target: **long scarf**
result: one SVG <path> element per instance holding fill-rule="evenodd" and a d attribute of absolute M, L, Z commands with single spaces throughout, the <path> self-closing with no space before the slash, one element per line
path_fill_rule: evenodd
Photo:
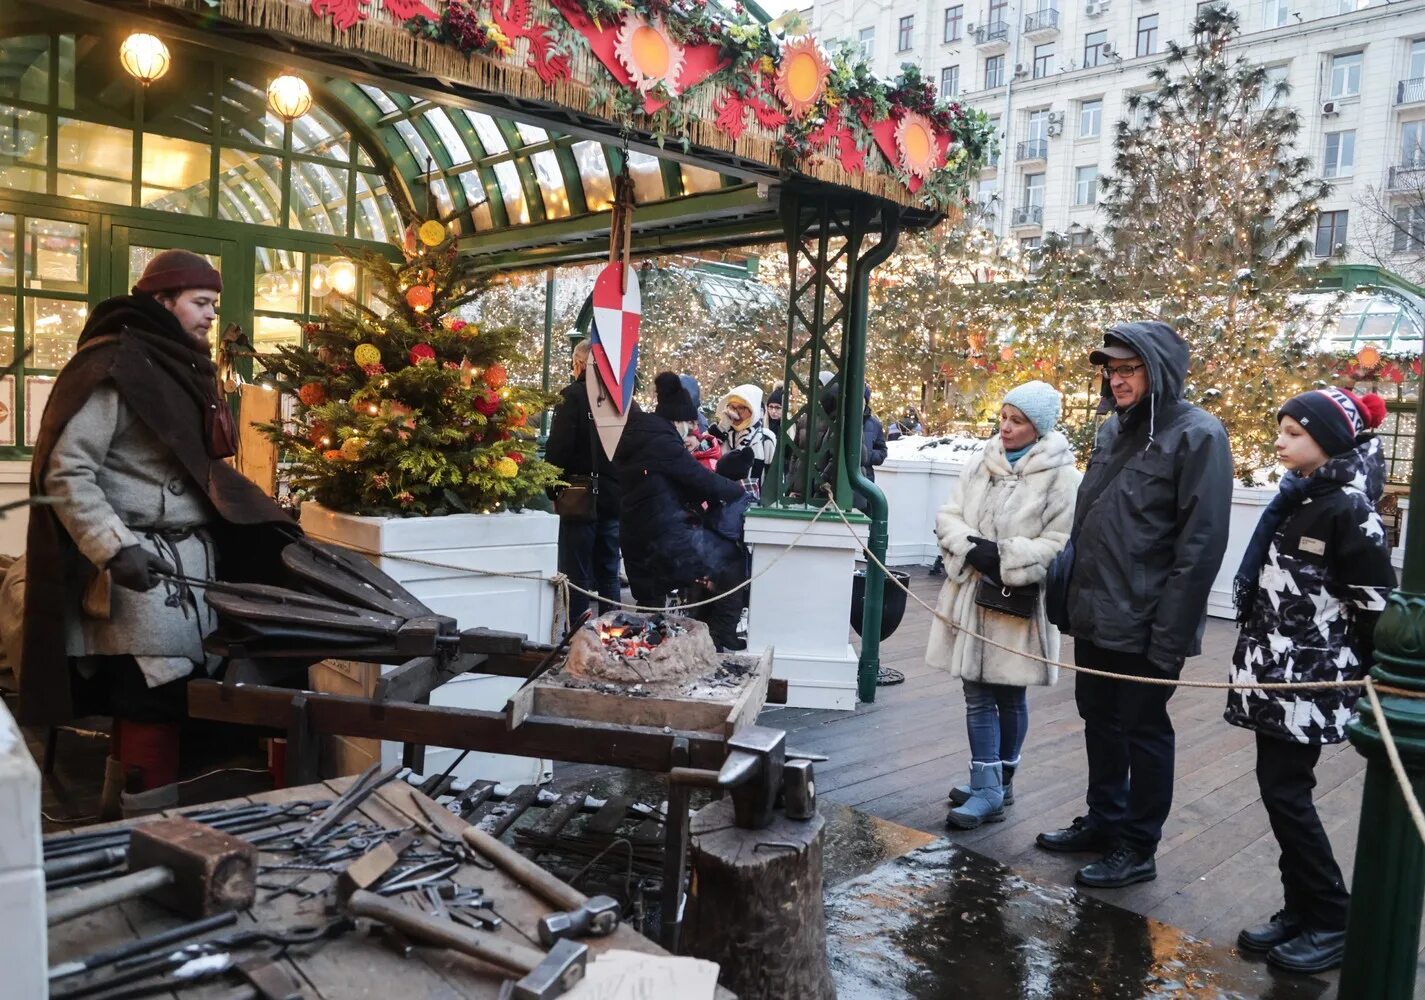
<path fill-rule="evenodd" d="M 1294 472 L 1288 472 L 1281 480 L 1278 493 L 1264 510 L 1245 550 L 1234 579 L 1234 604 L 1237 611 L 1236 622 L 1240 627 L 1248 622 L 1255 608 L 1260 573 L 1266 561 L 1271 542 L 1283 523 L 1310 497 L 1322 495 L 1341 486 L 1337 481 L 1320 477 L 1303 477 Z"/>

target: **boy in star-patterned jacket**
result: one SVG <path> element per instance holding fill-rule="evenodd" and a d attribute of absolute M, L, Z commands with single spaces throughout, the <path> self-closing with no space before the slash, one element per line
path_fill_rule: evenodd
<path fill-rule="evenodd" d="M 1383 491 L 1385 469 L 1379 440 L 1370 432 L 1386 415 L 1383 401 L 1372 393 L 1361 397 L 1336 387 L 1305 392 L 1287 401 L 1278 413 L 1277 458 L 1289 471 L 1260 520 L 1235 579 L 1240 631 L 1231 678 L 1235 684 L 1255 684 L 1351 680 L 1363 677 L 1371 665 L 1372 629 L 1396 580 L 1381 519 L 1375 506 Z M 1348 895 L 1311 796 L 1322 745 L 1342 742 L 1358 689 L 1319 689 L 1297 692 L 1248 688 L 1229 692 L 1226 721 L 1256 731 L 1258 784 L 1281 854 L 1279 862 L 1286 906 L 1262 926 L 1243 930 L 1237 942 L 1245 949 L 1266 952 L 1270 963 L 1293 971 L 1316 972 L 1339 966 L 1344 948 Z"/>

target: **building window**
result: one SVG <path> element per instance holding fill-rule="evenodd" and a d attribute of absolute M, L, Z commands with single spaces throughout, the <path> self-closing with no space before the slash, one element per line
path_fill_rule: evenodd
<path fill-rule="evenodd" d="M 1069 245 L 1075 247 L 1090 247 L 1093 243 L 1093 235 L 1091 231 L 1082 229 L 1076 230 L 1071 228 L 1069 235 Z"/>
<path fill-rule="evenodd" d="M 959 65 L 954 65 L 941 68 L 940 97 L 953 97 L 959 95 Z"/>
<path fill-rule="evenodd" d="M 874 59 L 875 53 L 875 27 L 868 27 L 860 30 L 859 35 L 859 49 L 861 57 L 869 61 Z"/>
<path fill-rule="evenodd" d="M 907 15 L 898 19 L 898 35 L 897 44 L 899 53 L 908 51 L 912 46 L 914 15 Z"/>
<path fill-rule="evenodd" d="M 1053 42 L 1034 46 L 1032 77 L 1037 80 L 1049 75 L 1052 69 L 1052 63 L 1054 51 Z"/>
<path fill-rule="evenodd" d="M 1405 123 L 1402 127 L 1400 166 L 1413 169 L 1425 167 L 1425 121 L 1414 121 Z"/>
<path fill-rule="evenodd" d="M 1108 59 L 1105 50 L 1108 46 L 1106 29 L 1085 34 L 1083 63 L 1085 68 L 1097 67 L 1106 63 Z"/>
<path fill-rule="evenodd" d="M 986 58 L 984 68 L 984 86 L 986 90 L 1003 86 L 1004 80 L 1005 56 L 1002 54 Z"/>
<path fill-rule="evenodd" d="M 1319 212 L 1315 238 L 1314 254 L 1319 257 L 1329 257 L 1343 250 L 1346 246 L 1348 210 Z"/>
<path fill-rule="evenodd" d="M 1137 95 L 1138 99 L 1136 106 L 1129 111 L 1129 120 L 1132 128 L 1138 130 L 1146 128 L 1151 124 L 1153 117 L 1152 109 L 1149 104 L 1149 95 L 1141 93 Z"/>
<path fill-rule="evenodd" d="M 976 196 L 976 202 L 982 214 L 987 217 L 993 217 L 996 213 L 996 207 L 998 199 L 997 178 L 992 177 L 979 180 Z"/>
<path fill-rule="evenodd" d="M 1265 110 L 1275 105 L 1285 105 L 1288 91 L 1282 88 L 1288 77 L 1289 67 L 1285 65 L 1267 66 L 1259 98 L 1260 107 Z"/>
<path fill-rule="evenodd" d="M 1137 24 L 1136 47 L 1136 56 L 1142 56 L 1151 55 L 1157 52 L 1159 17 L 1156 13 L 1138 18 Z"/>
<path fill-rule="evenodd" d="M 1425 77 L 1425 40 L 1416 40 L 1411 42 L 1408 62 L 1407 75 L 1407 80 L 1418 80 Z"/>
<path fill-rule="evenodd" d="M 1352 13 L 1358 10 L 1366 8 L 1369 4 L 1369 0 L 1339 0 L 1339 13 L 1344 14 Z"/>
<path fill-rule="evenodd" d="M 1086 100 L 1080 103 L 1079 124 L 1078 137 L 1083 138 L 1095 138 L 1101 135 L 1103 104 L 1102 98 L 1092 100 Z"/>
<path fill-rule="evenodd" d="M 1397 208 L 1394 214 L 1396 227 L 1393 237 L 1393 252 L 1417 252 L 1425 251 L 1425 206 L 1417 205 Z"/>
<path fill-rule="evenodd" d="M 959 41 L 962 37 L 964 17 L 964 8 L 962 4 L 944 9 L 944 31 L 943 42 L 948 43 Z"/>
<path fill-rule="evenodd" d="M 1325 133 L 1325 153 L 1323 163 L 1323 175 L 1327 178 L 1349 176 L 1353 173 L 1355 134 L 1354 129 Z"/>
<path fill-rule="evenodd" d="M 1032 251 L 1039 250 L 1042 245 L 1042 237 L 1037 236 L 1021 238 L 1019 244 L 1022 251 Z"/>
<path fill-rule="evenodd" d="M 1363 58 L 1363 53 L 1359 51 L 1332 56 L 1330 66 L 1329 96 L 1334 99 L 1358 96 L 1360 91 L 1360 83 Z"/>
<path fill-rule="evenodd" d="M 1045 173 L 1039 173 L 1025 174 L 1023 180 L 1023 196 L 1022 205 L 1027 208 L 1034 207 L 1042 208 L 1045 200 Z"/>
<path fill-rule="evenodd" d="M 988 23 L 990 27 L 1005 22 L 1007 17 L 1008 0 L 990 0 L 988 11 Z"/>
<path fill-rule="evenodd" d="M 1096 165 L 1075 167 L 1074 180 L 1074 206 L 1086 206 L 1095 204 L 1098 178 L 1098 173 Z"/>
<path fill-rule="evenodd" d="M 1289 15 L 1287 0 L 1266 0 L 1264 7 L 1263 28 L 1268 29 L 1286 25 Z"/>

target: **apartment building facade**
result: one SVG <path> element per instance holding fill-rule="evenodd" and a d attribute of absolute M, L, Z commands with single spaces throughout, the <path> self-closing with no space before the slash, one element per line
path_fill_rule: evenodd
<path fill-rule="evenodd" d="M 1046 232 L 1066 232 L 1072 241 L 1087 241 L 1102 224 L 1097 211 L 1098 175 L 1112 170 L 1115 123 L 1128 117 L 1127 96 L 1151 88 L 1150 69 L 1163 63 L 1168 39 L 1187 45 L 1199 4 L 1193 0 L 816 0 L 808 18 L 819 38 L 855 41 L 881 74 L 893 76 L 904 62 L 916 63 L 948 94 L 994 116 L 1001 145 L 997 162 L 981 173 L 976 197 L 993 211 L 986 224 L 999 235 L 1035 247 Z M 1240 15 L 1243 35 L 1235 51 L 1268 67 L 1271 80 L 1286 80 L 1291 92 L 1282 99 L 1300 112 L 1299 152 L 1312 157 L 1335 190 L 1321 205 L 1314 242 L 1316 255 L 1361 263 L 1383 263 L 1381 249 L 1418 259 L 1425 248 L 1425 0 L 1224 0 Z M 1369 203 L 1379 205 L 1409 225 L 1392 233 Z"/>

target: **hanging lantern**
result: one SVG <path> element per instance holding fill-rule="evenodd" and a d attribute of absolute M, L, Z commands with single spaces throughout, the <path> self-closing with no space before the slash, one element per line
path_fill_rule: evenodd
<path fill-rule="evenodd" d="M 272 80 L 267 90 L 268 107 L 277 115 L 288 123 L 306 114 L 312 108 L 313 100 L 310 88 L 303 79 L 291 74 L 284 74 Z"/>
<path fill-rule="evenodd" d="M 328 268 L 322 264 L 313 264 L 311 271 L 309 283 L 310 292 L 313 298 L 324 298 L 332 289 Z"/>
<path fill-rule="evenodd" d="M 169 50 L 163 41 L 154 35 L 137 31 L 126 38 L 120 47 L 120 59 L 125 70 L 145 87 L 166 74 L 171 62 Z"/>
<path fill-rule="evenodd" d="M 423 313 L 433 305 L 433 289 L 427 285 L 413 285 L 406 291 L 406 302 L 416 313 Z"/>
<path fill-rule="evenodd" d="M 1381 352 L 1373 345 L 1367 345 L 1359 350 L 1356 355 L 1357 362 L 1363 367 L 1367 369 L 1373 369 L 1381 362 Z"/>
<path fill-rule="evenodd" d="M 350 296 L 355 292 L 357 284 L 357 270 L 355 265 L 350 259 L 340 258 L 331 262 L 326 268 L 327 281 L 331 289 L 344 296 Z"/>

